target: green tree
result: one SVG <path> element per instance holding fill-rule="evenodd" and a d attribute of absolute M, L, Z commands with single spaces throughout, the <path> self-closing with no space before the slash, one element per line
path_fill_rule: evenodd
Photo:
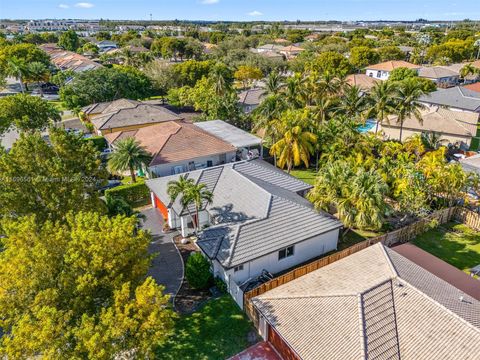
<path fill-rule="evenodd" d="M 136 181 L 135 169 L 141 169 L 148 166 L 152 158 L 150 154 L 145 150 L 135 138 L 129 137 L 115 143 L 114 151 L 110 156 L 108 162 L 108 166 L 111 171 L 118 172 L 123 172 L 129 170 L 132 181 L 134 184 Z"/>
<path fill-rule="evenodd" d="M 25 79 L 28 75 L 28 68 L 26 64 L 23 60 L 15 57 L 10 57 L 7 61 L 5 66 L 3 70 L 5 75 L 13 77 L 19 81 L 22 93 L 25 93 L 26 84 L 25 83 Z"/>
<path fill-rule="evenodd" d="M 185 270 L 185 275 L 189 284 L 195 289 L 205 289 L 209 287 L 212 283 L 213 279 L 210 269 L 210 264 L 206 258 L 201 254 L 197 252 L 189 256 L 186 263 Z"/>
<path fill-rule="evenodd" d="M 390 72 L 390 74 L 388 80 L 393 82 L 394 81 L 400 81 L 404 80 L 408 78 L 413 78 L 418 76 L 417 71 L 413 69 L 411 69 L 404 67 L 399 67 L 394 69 Z"/>
<path fill-rule="evenodd" d="M 359 121 L 365 121 L 365 115 L 368 103 L 368 99 L 364 95 L 362 89 L 356 86 L 349 86 L 344 87 L 343 93 L 340 99 L 339 110 L 341 113 L 351 118 L 357 119 Z"/>
<path fill-rule="evenodd" d="M 91 143 L 84 141 L 81 137 L 70 134 L 61 129 L 50 128 L 49 145 L 38 132 L 33 134 L 22 134 L 9 152 L 0 151 L 0 204 L 0 217 L 16 217 L 35 214 L 38 222 L 46 219 L 61 220 L 70 210 L 103 211 L 104 207 L 97 190 L 98 185 L 106 181 L 107 174 L 102 167 L 98 154 Z"/>
<path fill-rule="evenodd" d="M 40 131 L 44 130 L 53 122 L 60 121 L 61 117 L 57 109 L 50 103 L 40 98 L 24 94 L 18 94 L 16 95 L 0 98 L 0 134 L 2 133 L 1 129 L 6 130 L 13 124 L 18 130 L 30 132 L 40 130 Z"/>
<path fill-rule="evenodd" d="M 263 76 L 263 74 L 260 69 L 252 66 L 247 65 L 243 65 L 238 67 L 234 74 L 235 79 L 241 82 L 242 82 L 244 88 L 246 88 L 249 84 L 250 83 L 255 80 L 260 80 Z"/>
<path fill-rule="evenodd" d="M 389 121 L 389 116 L 395 114 L 395 105 L 394 101 L 395 89 L 391 82 L 386 81 L 384 82 L 380 82 L 374 85 L 370 92 L 368 96 L 368 103 L 367 118 L 376 118 L 376 124 L 375 135 L 378 131 L 379 125 L 385 121 Z"/>
<path fill-rule="evenodd" d="M 301 164 L 302 163 L 307 167 L 309 166 L 310 158 L 315 150 L 315 144 L 317 140 L 317 136 L 309 131 L 305 131 L 299 124 L 287 124 L 285 126 L 285 130 L 282 137 L 275 143 L 274 143 L 270 149 L 270 154 L 276 154 L 278 166 L 282 168 L 287 167 L 287 171 L 289 174 L 293 167 Z"/>
<path fill-rule="evenodd" d="M 381 62 L 392 60 L 404 60 L 406 56 L 404 52 L 398 47 L 396 46 L 395 46 L 390 45 L 379 48 L 378 51 L 379 56 Z"/>
<path fill-rule="evenodd" d="M 75 52 L 80 46 L 80 42 L 79 38 L 77 34 L 74 30 L 68 30 L 66 31 L 61 33 L 57 44 L 63 49 Z"/>
<path fill-rule="evenodd" d="M 43 98 L 43 94 L 42 87 L 40 86 L 40 82 L 47 82 L 50 76 L 50 72 L 48 68 L 43 63 L 39 62 L 32 62 L 27 65 L 27 80 L 32 82 L 36 82 L 39 88 L 40 94 Z"/>
<path fill-rule="evenodd" d="M 283 88 L 284 86 L 284 79 L 281 75 L 280 73 L 275 71 L 276 72 L 272 72 L 267 76 L 266 83 L 266 89 L 264 95 L 278 95 Z"/>
<path fill-rule="evenodd" d="M 366 67 L 368 65 L 373 64 L 378 62 L 380 57 L 377 52 L 369 47 L 365 46 L 355 47 L 351 48 L 349 60 L 352 65 L 359 69 Z"/>
<path fill-rule="evenodd" d="M 112 68 L 100 68 L 86 72 L 80 73 L 75 76 L 73 81 L 67 84 L 60 89 L 60 98 L 69 109 L 72 109 L 88 105 L 93 103 L 110 101 L 122 98 L 139 99 L 145 98 L 152 95 L 152 84 L 149 78 L 144 74 L 140 70 L 128 67 L 114 67 Z"/>
<path fill-rule="evenodd" d="M 307 64 L 306 69 L 309 71 L 316 71 L 321 74 L 327 72 L 331 74 L 336 76 L 343 77 L 350 73 L 352 69 L 350 64 L 348 60 L 342 55 L 338 53 L 329 51 L 323 53 L 319 55 L 311 62 Z"/>
<path fill-rule="evenodd" d="M 395 113 L 397 117 L 397 123 L 400 124 L 400 128 L 399 141 L 402 142 L 403 124 L 406 119 L 413 116 L 421 123 L 423 122 L 420 111 L 424 106 L 419 102 L 419 98 L 425 93 L 419 83 L 413 78 L 411 79 L 407 79 L 401 82 L 399 87 L 397 90 L 397 95 L 395 99 Z"/>
<path fill-rule="evenodd" d="M 147 251 L 151 238 L 146 231 L 137 229 L 136 219 L 120 216 L 112 218 L 94 213 L 83 213 L 67 214 L 65 223 L 39 222 L 34 216 L 13 220 L 3 220 L 2 225 L 6 237 L 2 240 L 4 247 L 0 261 L 0 280 L 3 290 L 0 294 L 0 324 L 4 332 L 0 345 L 0 353 L 11 358 L 26 358 L 36 356 L 59 359 L 85 358 L 110 359 L 124 352 L 135 352 L 139 357 L 148 358 L 152 356 L 152 350 L 172 332 L 174 315 L 168 304 L 168 297 L 162 294 L 163 287 L 155 284 L 153 279 L 145 278 L 151 259 Z"/>

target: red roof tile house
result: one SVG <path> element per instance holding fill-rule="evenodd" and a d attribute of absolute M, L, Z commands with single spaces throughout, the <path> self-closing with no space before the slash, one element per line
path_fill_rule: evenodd
<path fill-rule="evenodd" d="M 137 129 L 115 132 L 104 135 L 111 147 L 115 148 L 115 143 L 124 138 L 133 137 L 152 155 L 152 160 L 148 167 L 148 171 L 152 177 L 157 177 L 166 176 L 228 163 L 235 160 L 237 149 L 227 142 L 203 130 L 193 124 L 181 121 L 169 121 Z"/>
<path fill-rule="evenodd" d="M 405 61 L 397 60 L 394 60 L 368 66 L 366 69 L 366 75 L 380 80 L 388 80 L 389 76 L 390 76 L 390 72 L 397 68 L 406 68 L 415 70 L 419 71 L 421 67 Z"/>

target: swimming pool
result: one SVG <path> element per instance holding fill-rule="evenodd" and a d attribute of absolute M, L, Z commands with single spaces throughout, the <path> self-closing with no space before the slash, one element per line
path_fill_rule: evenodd
<path fill-rule="evenodd" d="M 358 131 L 362 133 L 366 133 L 367 132 L 374 128 L 376 125 L 376 120 L 370 119 L 368 120 L 366 120 L 365 124 L 358 127 Z"/>

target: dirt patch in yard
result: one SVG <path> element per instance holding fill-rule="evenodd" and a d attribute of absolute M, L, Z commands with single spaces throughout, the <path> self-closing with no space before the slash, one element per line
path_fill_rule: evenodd
<path fill-rule="evenodd" d="M 174 300 L 174 306 L 175 310 L 182 314 L 190 314 L 197 310 L 200 306 L 212 297 L 212 295 L 209 290 L 201 290 L 193 289 L 188 283 L 185 276 L 180 288 Z M 178 249 L 185 265 L 189 256 L 193 253 L 200 251 L 192 240 L 189 240 L 187 244 L 182 244 L 183 236 L 179 235 L 174 237 L 174 242 Z"/>

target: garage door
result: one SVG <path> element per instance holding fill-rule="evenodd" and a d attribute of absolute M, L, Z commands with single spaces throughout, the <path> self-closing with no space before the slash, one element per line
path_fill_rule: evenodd
<path fill-rule="evenodd" d="M 160 211 L 163 216 L 164 220 L 167 221 L 168 219 L 168 210 L 167 208 L 156 195 L 154 195 L 155 207 Z"/>
<path fill-rule="evenodd" d="M 300 360 L 300 359 L 290 348 L 285 342 L 272 327 L 273 326 L 268 325 L 268 340 L 270 343 L 281 356 L 284 360 Z"/>

